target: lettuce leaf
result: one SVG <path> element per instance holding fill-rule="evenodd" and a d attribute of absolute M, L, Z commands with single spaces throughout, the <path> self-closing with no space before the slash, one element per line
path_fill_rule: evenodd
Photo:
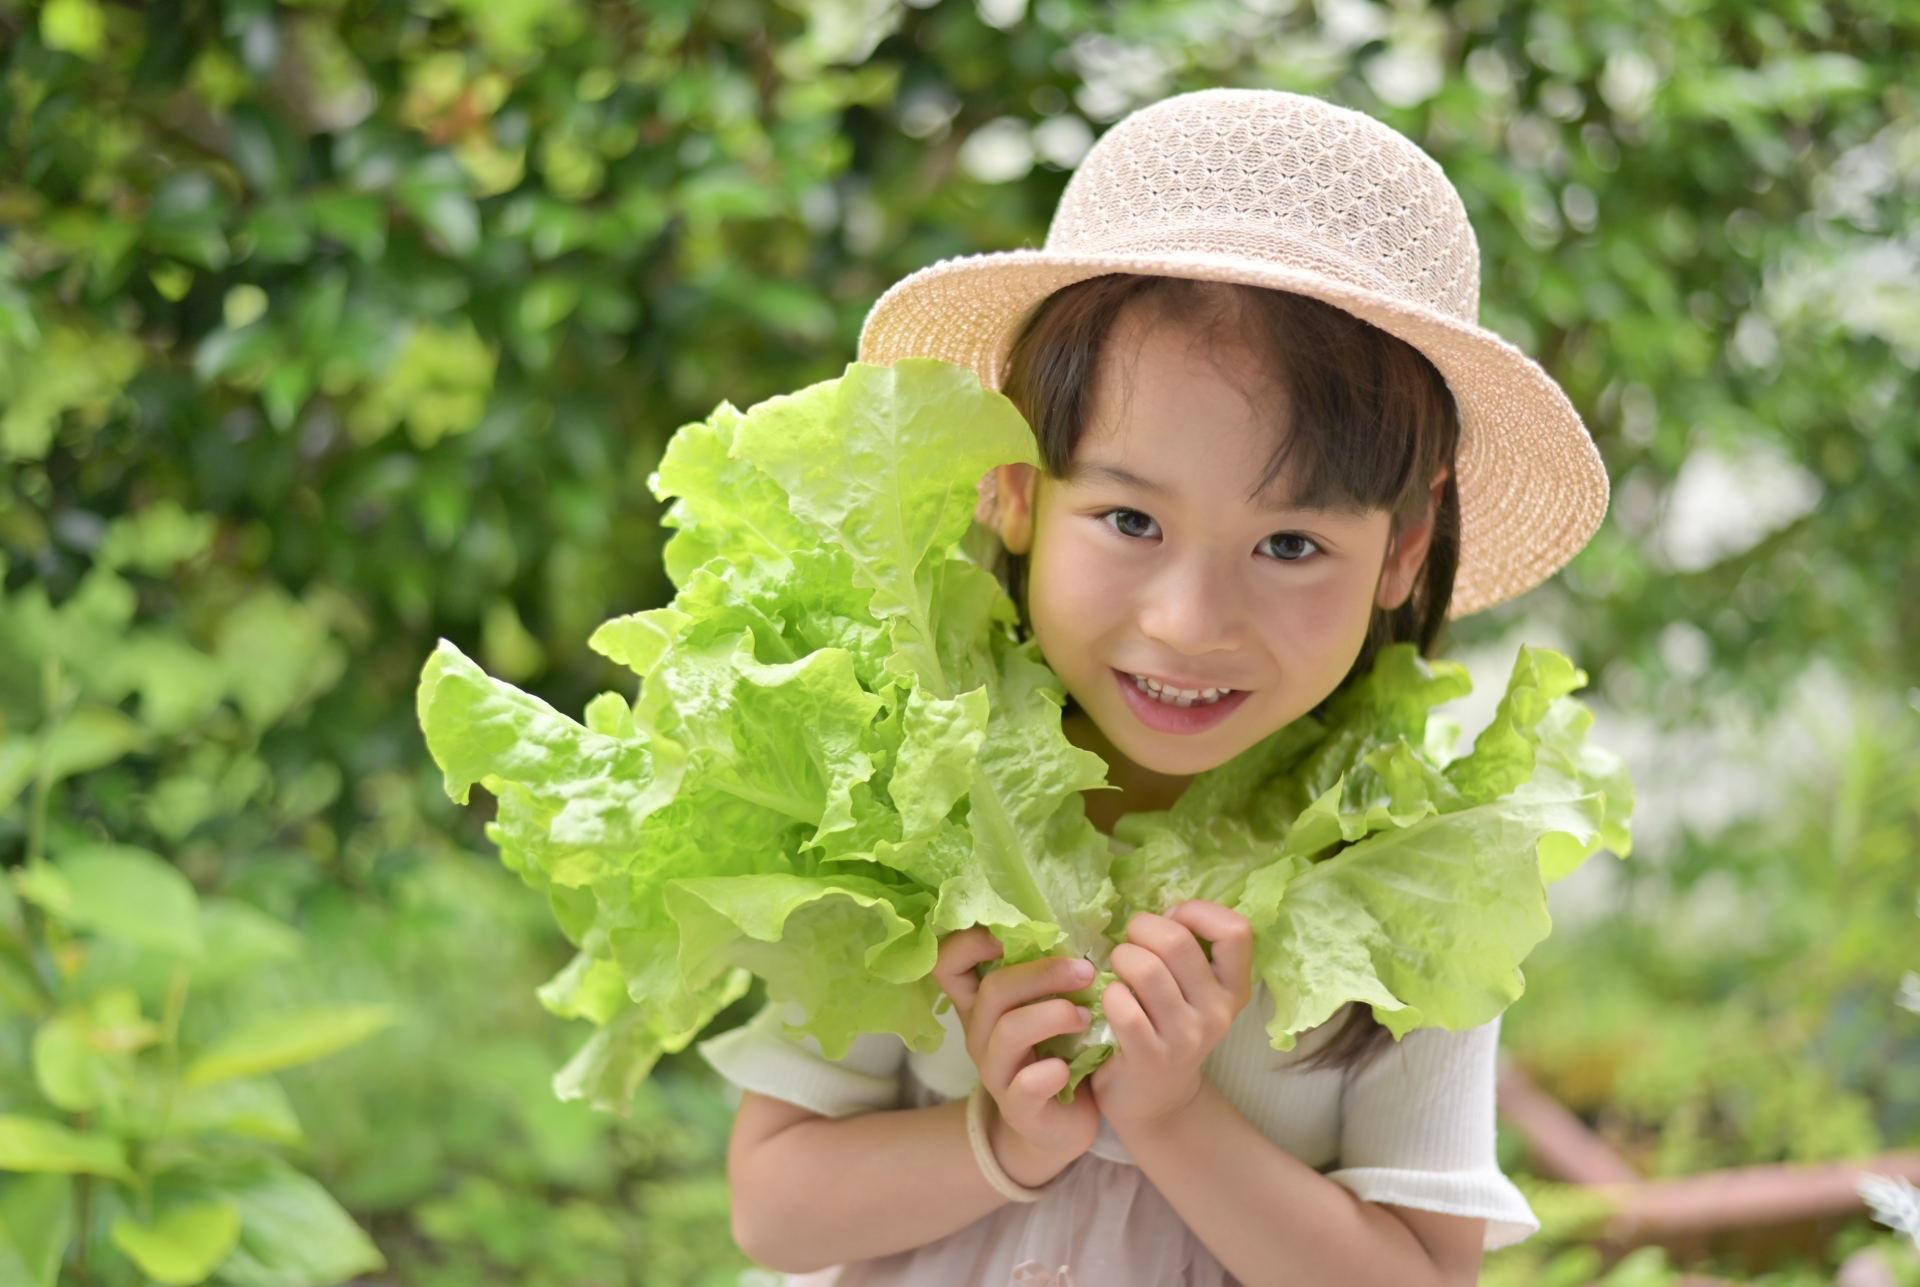
<path fill-rule="evenodd" d="M 1070 953 L 1104 966 L 1130 915 L 1202 896 L 1238 907 L 1256 926 L 1257 971 L 1275 1000 L 1270 1035 L 1281 1048 L 1349 1002 L 1367 1003 L 1396 1036 L 1419 1026 L 1468 1027 L 1491 1019 L 1521 991 L 1520 962 L 1548 930 L 1544 887 L 1602 845 L 1626 852 L 1632 791 L 1619 761 L 1585 740 L 1592 716 L 1567 695 L 1585 679 L 1558 653 L 1523 649 L 1495 720 L 1463 757 L 1432 707 L 1469 691 L 1464 670 L 1396 646 L 1322 708 L 1196 781 L 1169 812 L 1123 818 L 1112 845 L 1086 821 L 1082 793 L 1105 785 L 1105 764 L 1063 736 L 1064 690 L 1031 643 L 1017 638 L 1014 605 L 968 548 L 976 481 L 995 464 L 1036 461 L 1033 436 L 1011 404 L 962 369 L 927 360 L 854 366 L 842 377 L 741 412 L 725 405 L 670 440 L 653 485 L 669 506 L 665 565 L 677 591 L 671 606 L 606 622 L 589 645 L 637 677 L 637 695 L 600 694 L 577 721 L 484 672 L 444 640 L 423 668 L 417 711 L 453 799 L 481 785 L 499 801 L 489 833 L 507 864 L 547 897 L 580 956 L 540 992 L 549 1009 L 600 1028 L 555 1081 L 560 1095 L 620 1110 L 659 1055 L 682 1048 L 758 974 L 831 1057 L 864 1032 L 891 1032 L 921 1050 L 941 1041 L 931 969 L 940 936 L 978 924 L 999 937 L 1008 963 Z M 1090 1033 L 1051 1044 L 1082 1079 L 1112 1050 L 1101 1018 Z"/>

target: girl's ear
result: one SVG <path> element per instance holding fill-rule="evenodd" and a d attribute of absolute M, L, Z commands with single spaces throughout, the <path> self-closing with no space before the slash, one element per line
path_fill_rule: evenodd
<path fill-rule="evenodd" d="M 1444 497 L 1449 472 L 1443 469 L 1431 483 L 1428 507 L 1422 515 L 1401 522 L 1392 535 L 1376 593 L 1376 606 L 1389 610 L 1399 608 L 1411 595 L 1431 544 L 1436 523 Z"/>
<path fill-rule="evenodd" d="M 991 516 L 985 520 L 997 533 L 1009 553 L 1019 556 L 1028 554 L 1032 546 L 1034 497 L 1038 479 L 1038 470 L 1029 464 L 1009 464 L 997 467 L 991 474 Z"/>

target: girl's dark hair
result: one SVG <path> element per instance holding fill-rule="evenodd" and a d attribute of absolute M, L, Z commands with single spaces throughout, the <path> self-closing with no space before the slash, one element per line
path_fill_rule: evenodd
<path fill-rule="evenodd" d="M 1397 528 L 1428 515 L 1431 482 L 1444 469 L 1447 476 L 1427 556 L 1410 597 L 1397 609 L 1374 608 L 1367 637 L 1347 680 L 1368 672 L 1380 648 L 1405 641 L 1430 654 L 1444 630 L 1458 562 L 1460 519 L 1453 469 L 1459 433 L 1457 407 L 1445 380 L 1429 360 L 1409 344 L 1337 307 L 1304 296 L 1252 286 L 1114 273 L 1067 286 L 1042 302 L 1015 335 L 1003 388 L 1035 430 L 1044 470 L 1054 477 L 1066 477 L 1086 425 L 1100 364 L 1114 358 L 1113 331 L 1123 312 L 1138 310 L 1151 321 L 1174 324 L 1218 351 L 1250 350 L 1271 381 L 1270 390 L 1247 390 L 1252 399 L 1275 406 L 1274 450 L 1250 495 L 1286 479 L 1295 505 L 1389 511 Z M 1355 1005 L 1333 1037 L 1301 1065 L 1358 1071 L 1391 1041 L 1366 1007 Z M 1015 602 L 1025 611 L 1025 559 L 1008 555 L 1002 569 Z"/>

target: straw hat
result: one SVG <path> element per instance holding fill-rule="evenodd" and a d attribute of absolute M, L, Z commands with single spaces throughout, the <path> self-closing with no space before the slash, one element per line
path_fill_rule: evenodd
<path fill-rule="evenodd" d="M 1368 116 L 1308 97 L 1272 91 L 1212 90 L 1166 99 L 1119 122 L 1088 154 L 1066 189 L 1043 248 L 944 260 L 897 283 L 873 306 L 860 341 L 861 360 L 884 364 L 908 356 L 934 357 L 971 368 L 992 388 L 1001 385 L 1012 337 L 1037 303 L 1065 285 L 1108 273 L 1152 274 L 1277 288 L 1325 300 L 1399 337 L 1423 352 L 1446 378 L 1459 405 L 1462 432 L 1457 463 L 1463 539 L 1451 614 L 1458 617 L 1512 597 L 1544 580 L 1580 551 L 1604 517 L 1609 485 L 1600 457 L 1574 408 L 1558 385 L 1529 357 L 1478 323 L 1479 253 L 1463 204 L 1438 165 L 1410 140 Z"/>

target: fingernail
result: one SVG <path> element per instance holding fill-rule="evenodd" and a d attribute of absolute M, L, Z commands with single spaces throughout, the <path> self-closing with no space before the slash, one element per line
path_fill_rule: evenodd
<path fill-rule="evenodd" d="M 1073 970 L 1074 976 L 1083 982 L 1091 982 L 1097 973 L 1091 961 L 1079 960 L 1074 963 Z"/>
<path fill-rule="evenodd" d="M 1088 1007 L 1082 1006 L 1075 1006 L 1082 1025 L 1090 1024 L 1092 1016 L 1092 1012 Z"/>

